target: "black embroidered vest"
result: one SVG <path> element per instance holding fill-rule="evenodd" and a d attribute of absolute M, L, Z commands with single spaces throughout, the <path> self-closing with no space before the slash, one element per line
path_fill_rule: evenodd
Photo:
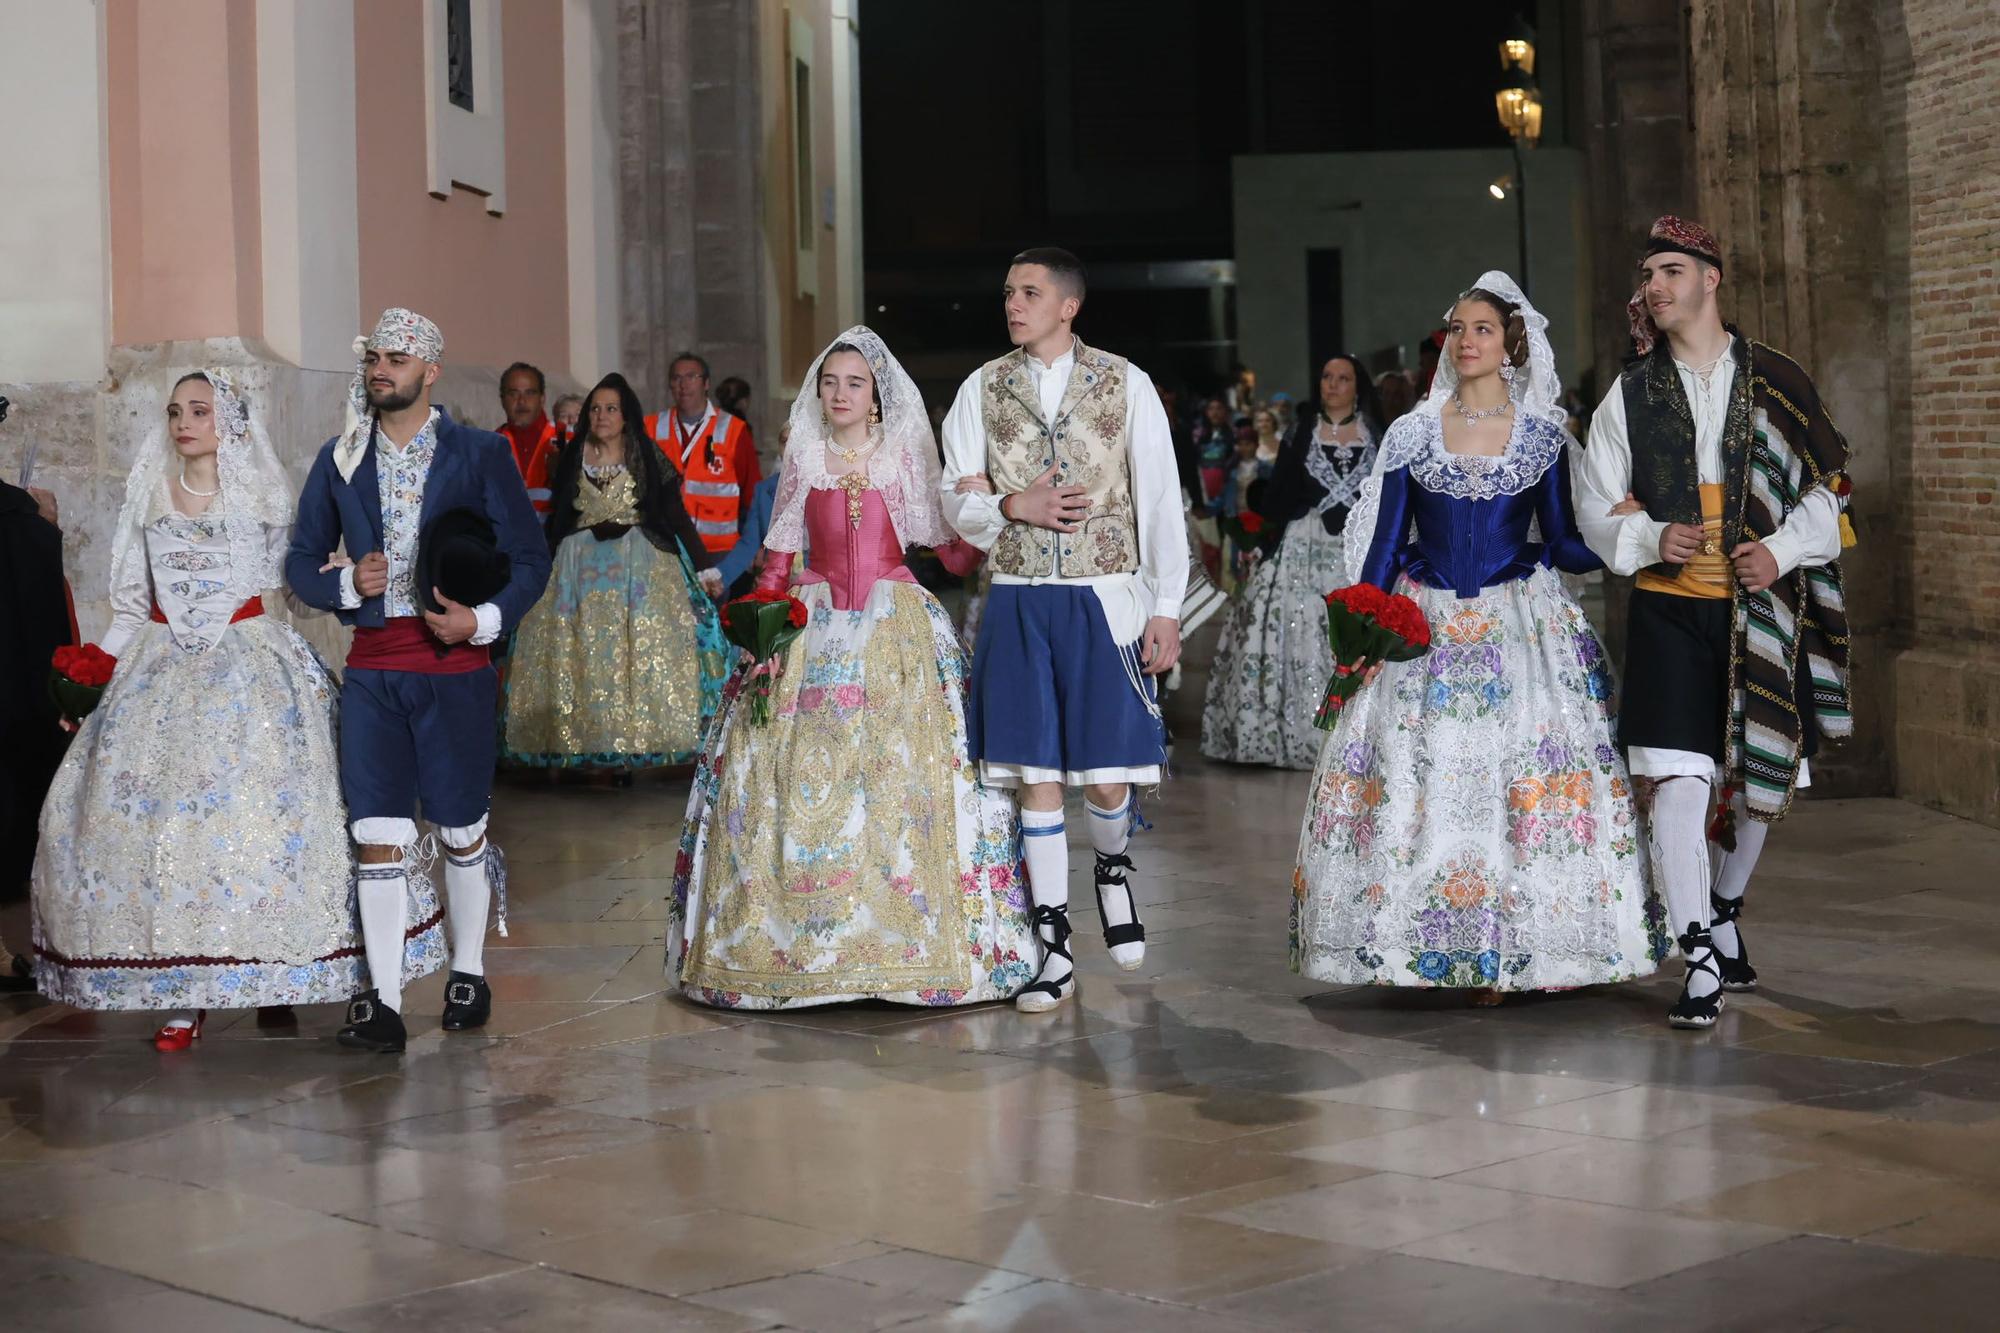
<path fill-rule="evenodd" d="M 1667 341 L 1663 337 L 1650 355 L 1626 369 L 1620 376 L 1632 462 L 1631 492 L 1654 520 L 1702 526 L 1694 419 Z M 1731 350 L 1736 366 L 1721 442 L 1723 477 L 1723 552 L 1733 550 L 1742 539 L 1745 472 L 1752 432 L 1752 383 L 1748 341 L 1737 334 Z M 1685 566 L 1656 561 L 1649 570 L 1663 577 L 1678 578 Z"/>

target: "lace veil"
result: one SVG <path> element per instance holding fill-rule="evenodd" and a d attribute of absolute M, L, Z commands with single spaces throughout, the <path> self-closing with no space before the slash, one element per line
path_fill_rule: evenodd
<path fill-rule="evenodd" d="M 1515 493 L 1538 480 L 1548 461 L 1542 454 L 1569 441 L 1547 317 L 1534 307 L 1515 281 L 1504 272 L 1489 269 L 1471 285 L 1515 304 L 1527 330 L 1528 363 L 1518 369 L 1508 389 L 1515 408 L 1516 430 L 1500 465 L 1487 474 L 1466 474 L 1464 486 L 1451 488 L 1472 495 Z M 1343 557 L 1348 582 L 1358 581 L 1376 525 L 1382 478 L 1396 469 L 1416 464 L 1430 453 L 1441 432 L 1441 413 L 1456 392 L 1459 376 L 1450 358 L 1441 356 L 1428 394 L 1413 410 L 1388 428 L 1370 474 L 1349 513 Z M 1443 314 L 1448 322 L 1457 300 Z M 1524 451 L 1524 442 L 1537 447 Z"/>
<path fill-rule="evenodd" d="M 265 528 L 290 529 L 296 513 L 291 485 L 262 424 L 250 415 L 242 392 L 228 371 L 210 366 L 200 371 L 213 389 L 219 492 L 207 513 L 222 520 L 229 544 L 230 580 L 249 595 L 281 585 L 281 550 L 266 538 Z M 110 566 L 113 597 L 121 586 L 144 585 L 149 576 L 143 533 L 154 521 L 175 511 L 169 487 L 169 469 L 178 466 L 163 408 L 159 425 L 150 433 L 133 466 L 114 534 Z"/>
<path fill-rule="evenodd" d="M 846 344 L 858 349 L 871 368 L 883 420 L 874 429 L 879 441 L 866 466 L 870 482 L 882 495 L 898 538 L 904 546 L 936 547 L 946 545 L 957 535 L 944 518 L 940 503 L 941 467 L 934 433 L 916 384 L 873 330 L 857 325 L 842 333 L 814 361 L 792 406 L 782 472 L 765 546 L 776 551 L 799 551 L 805 546 L 804 505 L 811 491 L 835 485 L 827 466 L 828 425 L 820 407 L 818 380 L 826 355 L 836 346 Z"/>

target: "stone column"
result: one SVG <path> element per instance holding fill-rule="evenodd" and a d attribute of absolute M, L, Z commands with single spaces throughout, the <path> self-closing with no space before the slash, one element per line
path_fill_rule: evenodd
<path fill-rule="evenodd" d="M 1630 345 L 1624 306 L 1633 291 L 1635 262 L 1650 223 L 1661 214 L 1687 212 L 1693 208 L 1693 146 L 1682 0 L 1588 0 L 1583 11 L 1583 90 L 1592 249 L 1597 259 L 1592 287 L 1593 357 L 1599 396 L 1608 391 Z"/>
<path fill-rule="evenodd" d="M 1625 306 L 1635 286 L 1634 270 L 1642 242 L 1655 217 L 1693 210 L 1693 147 L 1683 0 L 1585 0 L 1581 48 L 1584 145 L 1588 160 L 1590 248 L 1595 260 L 1590 289 L 1592 348 L 1582 361 L 1594 370 L 1592 390 L 1597 401 L 1610 390 L 1631 347 Z M 1592 578 L 1587 610 L 1602 628 L 1613 659 L 1622 662 L 1630 580 L 1608 575 Z"/>
<path fill-rule="evenodd" d="M 1890 329 L 1885 310 L 1896 281 L 1885 274 L 1891 246 L 1884 228 L 1884 133 L 1875 6 L 1824 0 L 1778 0 L 1750 5 L 1731 0 L 1692 0 L 1689 53 L 1693 72 L 1697 217 L 1720 233 L 1725 249 L 1724 318 L 1803 364 L 1852 447 L 1853 517 L 1863 542 L 1843 560 L 1853 641 L 1856 738 L 1812 764 L 1820 794 L 1887 794 L 1893 749 L 1892 646 L 1898 633 L 1893 586 L 1897 478 L 1891 441 Z"/>
<path fill-rule="evenodd" d="M 733 373 L 762 374 L 764 338 L 758 71 L 756 62 L 757 6 L 754 0 L 620 0 L 620 228 L 624 282 L 622 339 L 625 371 L 647 405 L 666 403 L 668 361 L 689 347 L 708 357 L 718 378 Z"/>

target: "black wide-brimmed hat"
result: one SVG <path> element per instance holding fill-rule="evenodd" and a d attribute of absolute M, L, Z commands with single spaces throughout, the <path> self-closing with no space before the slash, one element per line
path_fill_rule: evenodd
<path fill-rule="evenodd" d="M 440 613 L 445 609 L 434 600 L 433 587 L 460 604 L 471 608 L 490 601 L 508 584 L 512 561 L 498 546 L 492 522 L 476 510 L 461 506 L 443 513 L 420 534 L 414 572 L 415 591 L 420 604 L 429 611 Z"/>

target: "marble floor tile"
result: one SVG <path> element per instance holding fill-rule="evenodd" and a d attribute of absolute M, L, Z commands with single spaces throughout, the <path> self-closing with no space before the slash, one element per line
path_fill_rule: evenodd
<path fill-rule="evenodd" d="M 832 1265 L 816 1271 L 896 1292 L 914 1293 L 949 1305 L 970 1304 L 1028 1285 L 1037 1280 L 1029 1275 L 991 1268 L 912 1250 L 892 1250 L 872 1257 Z"/>
<path fill-rule="evenodd" d="M 1990 1312 L 2000 1303 L 2000 1263 L 1948 1255 L 1914 1255 L 1876 1245 L 1802 1236 L 1738 1253 L 1630 1288 L 1623 1294 L 1653 1310 L 1670 1309 L 1696 1327 L 1728 1327 L 1748 1330 L 1775 1327 L 1867 1330 L 1871 1333 L 1901 1333 L 1913 1329 L 1965 1329 L 1991 1326 Z"/>
<path fill-rule="evenodd" d="M 703 1293 L 690 1299 L 695 1303 L 735 1313 L 751 1320 L 812 1333 L 867 1333 L 949 1311 L 952 1304 L 918 1292 L 877 1286 L 822 1272 L 809 1272 L 762 1280 Z"/>
<path fill-rule="evenodd" d="M 546 1269 L 525 1268 L 491 1277 L 428 1290 L 376 1304 L 362 1305 L 320 1316 L 315 1322 L 340 1333 L 529 1333 L 652 1333 L 669 1329 L 679 1333 L 745 1333 L 769 1327 L 769 1321 Z"/>
<path fill-rule="evenodd" d="M 1620 1288 L 1784 1239 L 1786 1231 L 1756 1224 L 1695 1219 L 1592 1203 L 1550 1200 L 1523 1207 L 1498 1221 L 1485 1222 L 1402 1244 L 1400 1253 L 1599 1287 Z"/>
<path fill-rule="evenodd" d="M 1760 1223 L 1803 1234 L 1850 1238 L 1868 1236 L 1884 1243 L 1897 1244 L 1893 1236 L 1933 1220 L 1943 1225 L 1909 1234 L 1910 1248 L 1978 1253 L 1951 1245 L 1924 1244 L 1921 1240 L 1941 1235 L 1968 1236 L 1977 1233 L 1976 1219 L 1983 1216 L 2000 1223 L 2000 1204 L 1988 1204 L 1986 1196 L 1975 1190 L 1951 1186 L 1929 1177 L 1856 1168 L 1816 1166 L 1781 1176 L 1739 1185 L 1705 1197 L 1681 1201 L 1675 1210 L 1686 1214 Z"/>
<path fill-rule="evenodd" d="M 1494 1121 L 1471 1119 L 1446 1119 L 1386 1133 L 1296 1151 L 1295 1155 L 1318 1161 L 1348 1163 L 1379 1171 L 1434 1178 L 1457 1175 L 1477 1168 L 1534 1156 L 1589 1141 L 1578 1135 Z"/>
<path fill-rule="evenodd" d="M 1604 1333 L 1608 1330 L 1658 1328 L 1661 1313 L 1621 1294 L 1596 1287 L 1394 1253 L 1376 1254 L 1355 1265 L 1238 1294 L 1207 1304 L 1207 1309 L 1280 1328 L 1329 1333 L 1368 1333 L 1387 1328 L 1420 1326 L 1428 1333 L 1482 1333 L 1501 1328 L 1531 1328 L 1540 1333 Z"/>
<path fill-rule="evenodd" d="M 1583 1138 L 1569 1145 L 1456 1174 L 1453 1182 L 1552 1197 L 1638 1208 L 1657 1208 L 1719 1192 L 1732 1186 L 1796 1172 L 1807 1163 L 1764 1155 L 1726 1153 L 1690 1147 L 1668 1147 L 1620 1140 Z"/>
<path fill-rule="evenodd" d="M 771 1219 L 720 1210 L 708 1210 L 531 1246 L 533 1260 L 550 1268 L 663 1295 L 684 1296 L 816 1268 L 881 1252 L 886 1247 L 855 1237 L 845 1237 Z"/>
<path fill-rule="evenodd" d="M 1748 928 L 1765 981 L 1704 1035 L 1666 1029 L 1673 976 L 1472 1008 L 1463 994 L 1321 985 L 1287 969 L 1290 858 L 1308 776 L 1206 764 L 1186 741 L 1133 852 L 1152 938 L 1144 967 L 1118 973 L 1098 942 L 1084 858 L 1076 859 L 1081 994 L 1054 1014 L 861 1005 L 756 1014 L 705 1009 L 669 992 L 660 955 L 686 776 L 618 790 L 503 782 L 495 831 L 512 855 L 512 936 L 489 940 L 495 1022 L 476 1034 L 439 1031 L 442 973 L 407 989 L 410 1051 L 390 1059 L 337 1050 L 340 1005 L 310 1007 L 275 1029 L 246 1012 L 216 1013 L 196 1050 L 163 1058 L 147 1042 L 158 1015 L 82 1013 L 30 997 L 0 997 L 0 1328 L 459 1330 L 1069 1329 L 1654 1330 L 1667 1326 L 1774 1333 L 1961 1327 L 2000 1302 L 2000 912 L 1989 886 L 2000 833 L 1892 802 L 1802 801 L 1759 871 Z M 0 929 L 25 938 L 26 907 L 7 904 Z M 1199 708 L 1199 663 L 1181 703 Z"/>
<path fill-rule="evenodd" d="M 1681 1130 L 1720 1119 L 1753 1114 L 1769 1105 L 1771 1100 L 1712 1094 L 1677 1088 L 1636 1086 L 1604 1094 L 1520 1112 L 1505 1117 L 1512 1123 L 1578 1134 L 1651 1141 Z"/>
<path fill-rule="evenodd" d="M 1054 1282 L 1039 1282 L 898 1327 L 908 1333 L 1012 1333 L 1024 1329 L 1087 1329 L 1094 1333 L 1258 1333 L 1270 1326 L 1177 1305 Z"/>
<path fill-rule="evenodd" d="M 1386 1171 L 1345 1182 L 1276 1197 L 1216 1214 L 1218 1220 L 1365 1249 L 1391 1249 L 1422 1238 L 1502 1218 L 1532 1204 L 1519 1194 Z"/>

